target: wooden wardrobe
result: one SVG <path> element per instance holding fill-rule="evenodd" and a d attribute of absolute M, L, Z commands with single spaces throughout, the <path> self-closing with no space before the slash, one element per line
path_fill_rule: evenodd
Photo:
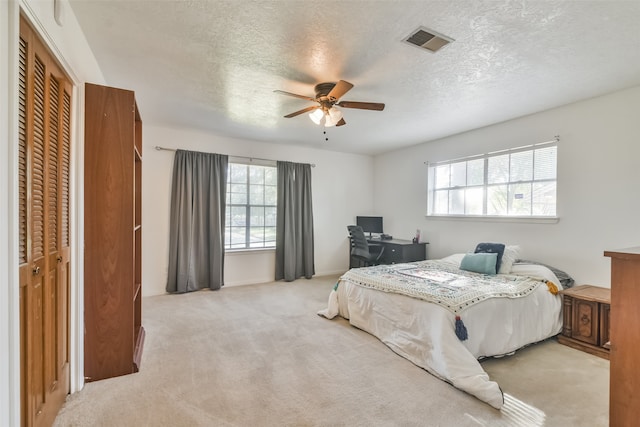
<path fill-rule="evenodd" d="M 611 291 L 610 336 L 611 340 L 610 353 L 610 391 L 609 426 L 614 427 L 625 427 L 636 426 L 640 417 L 640 312 L 638 308 L 640 304 L 640 246 L 616 251 L 607 251 L 603 254 L 611 258 Z"/>
<path fill-rule="evenodd" d="M 72 100 L 72 85 L 54 58 L 25 18 L 21 16 L 18 52 L 18 198 L 20 334 L 21 402 L 21 426 L 50 426 L 69 392 L 70 374 L 69 370 L 70 264 L 71 239 L 70 218 L 71 122 Z"/>
<path fill-rule="evenodd" d="M 145 334 L 141 322 L 141 225 L 142 126 L 133 91 L 86 83 L 85 87 L 84 226 L 84 311 L 85 333 L 85 380 L 92 381 L 138 372 Z"/>

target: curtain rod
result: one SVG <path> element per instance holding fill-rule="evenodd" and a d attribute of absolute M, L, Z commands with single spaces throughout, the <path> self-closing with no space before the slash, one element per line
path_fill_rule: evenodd
<path fill-rule="evenodd" d="M 229 157 L 233 157 L 247 159 L 251 161 L 254 160 L 271 161 L 275 161 L 277 160 L 269 159 L 243 156 L 233 155 L 229 155 Z M 176 149 L 171 148 L 167 148 L 159 146 L 154 146 L 155 150 L 160 151 L 176 151 Z M 317 166 L 311 162 L 310 166 L 315 168 Z"/>

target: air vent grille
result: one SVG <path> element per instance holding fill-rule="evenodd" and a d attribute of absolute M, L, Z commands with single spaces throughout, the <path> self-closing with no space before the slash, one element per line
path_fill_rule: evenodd
<path fill-rule="evenodd" d="M 441 48 L 454 41 L 452 38 L 440 34 L 434 31 L 424 28 L 419 28 L 412 32 L 404 41 L 410 44 L 424 49 L 434 53 L 441 49 Z"/>

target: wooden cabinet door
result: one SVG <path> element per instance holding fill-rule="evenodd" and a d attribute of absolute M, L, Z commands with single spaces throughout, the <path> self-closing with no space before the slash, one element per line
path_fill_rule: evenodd
<path fill-rule="evenodd" d="M 591 344 L 598 345 L 598 331 L 599 323 L 598 319 L 599 311 L 599 306 L 598 302 L 575 299 L 574 298 L 572 312 L 573 316 L 571 337 Z"/>
<path fill-rule="evenodd" d="M 403 262 L 412 262 L 425 260 L 426 256 L 426 244 L 413 244 L 411 245 L 405 245 L 403 249 Z"/>
<path fill-rule="evenodd" d="M 70 140 L 71 85 L 29 24 L 21 17 L 19 55 L 19 158 L 18 162 L 19 222 L 19 269 L 21 342 L 21 419 L 24 426 L 50 426 L 69 391 L 69 255 L 70 251 L 69 202 Z"/>

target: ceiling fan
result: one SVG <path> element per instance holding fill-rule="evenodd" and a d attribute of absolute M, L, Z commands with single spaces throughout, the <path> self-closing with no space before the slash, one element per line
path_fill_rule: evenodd
<path fill-rule="evenodd" d="M 341 126 L 346 124 L 341 112 L 337 107 L 382 111 L 386 104 L 380 103 L 345 101 L 340 101 L 340 98 L 352 88 L 354 84 L 341 80 L 336 83 L 331 82 L 321 83 L 317 84 L 314 89 L 315 93 L 315 98 L 279 90 L 273 92 L 315 102 L 319 105 L 314 105 L 297 111 L 284 116 L 286 118 L 291 118 L 308 112 L 311 119 L 317 124 L 324 124 L 325 127 L 336 126 Z"/>

